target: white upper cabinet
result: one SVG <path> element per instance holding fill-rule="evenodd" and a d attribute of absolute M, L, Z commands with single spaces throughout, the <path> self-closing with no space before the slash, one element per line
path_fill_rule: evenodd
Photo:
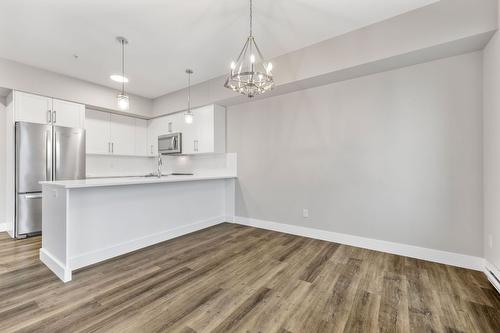
<path fill-rule="evenodd" d="M 21 121 L 44 124 L 51 124 L 59 126 L 79 128 L 84 128 L 85 112 L 85 106 L 81 104 L 64 101 L 38 95 L 15 91 L 14 94 L 14 109 L 15 121 Z"/>
<path fill-rule="evenodd" d="M 135 119 L 135 155 L 138 156 L 148 156 L 148 152 L 147 147 L 148 143 L 147 120 L 141 119 Z"/>
<path fill-rule="evenodd" d="M 51 123 L 52 111 L 52 98 L 37 95 L 14 91 L 14 109 L 15 121 L 32 122 L 32 123 L 49 124 Z"/>
<path fill-rule="evenodd" d="M 176 113 L 169 116 L 168 117 L 170 121 L 171 125 L 170 129 L 170 133 L 176 133 L 183 132 L 185 128 L 184 118 L 184 114 L 185 113 L 181 112 L 180 113 Z"/>
<path fill-rule="evenodd" d="M 155 118 L 155 119 L 148 120 L 147 134 L 148 138 L 147 143 L 147 150 L 148 156 L 157 156 L 158 154 L 158 139 L 160 123 L 159 118 Z"/>
<path fill-rule="evenodd" d="M 226 149 L 225 144 L 225 118 L 225 108 L 217 105 L 210 105 L 192 110 L 194 118 L 193 124 L 185 124 L 183 135 L 183 153 L 188 155 L 214 153 L 225 153 Z"/>
<path fill-rule="evenodd" d="M 148 156 L 147 147 L 147 121 L 145 120 L 88 109 L 86 112 L 86 142 L 87 154 L 113 155 L 130 156 Z"/>
<path fill-rule="evenodd" d="M 175 119 L 174 115 L 169 115 L 152 119 L 148 121 L 148 139 L 147 150 L 148 156 L 158 156 L 158 137 L 162 135 L 178 132 L 181 132 L 180 123 Z"/>
<path fill-rule="evenodd" d="M 52 122 L 54 125 L 66 127 L 79 128 L 84 128 L 85 118 L 85 106 L 81 104 L 59 100 L 54 98 L 52 101 Z"/>
<path fill-rule="evenodd" d="M 85 123 L 86 127 L 86 152 L 89 154 L 107 154 L 111 153 L 110 130 L 110 114 L 105 112 L 98 111 L 87 109 L 86 112 L 86 119 Z"/>
<path fill-rule="evenodd" d="M 157 149 L 157 144 L 158 136 L 171 133 L 182 132 L 182 153 L 188 155 L 215 153 L 225 153 L 226 150 L 225 145 L 225 123 L 226 115 L 225 108 L 217 105 L 210 105 L 201 108 L 193 109 L 194 120 L 192 124 L 186 124 L 184 121 L 184 112 L 177 113 L 153 119 L 148 122 L 148 152 L 150 156 L 155 156 L 158 154 Z"/>
<path fill-rule="evenodd" d="M 110 133 L 111 149 L 111 153 L 117 155 L 135 155 L 135 119 L 131 117 L 123 116 L 121 115 L 111 114 L 110 119 Z"/>

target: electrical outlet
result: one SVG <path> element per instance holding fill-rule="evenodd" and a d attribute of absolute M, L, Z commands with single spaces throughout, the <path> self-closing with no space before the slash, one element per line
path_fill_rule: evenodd
<path fill-rule="evenodd" d="M 308 218 L 309 216 L 309 210 L 306 208 L 304 208 L 303 211 L 303 216 L 304 218 Z"/>
<path fill-rule="evenodd" d="M 490 235 L 488 235 L 488 240 L 489 248 L 492 249 L 493 249 L 493 237 L 490 233 Z"/>

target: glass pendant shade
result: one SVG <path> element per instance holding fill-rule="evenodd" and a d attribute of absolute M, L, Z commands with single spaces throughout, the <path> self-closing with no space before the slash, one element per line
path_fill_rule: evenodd
<path fill-rule="evenodd" d="M 192 112 L 189 111 L 185 113 L 184 116 L 185 123 L 190 124 L 192 124 L 194 120 L 194 116 L 193 116 Z"/>
<path fill-rule="evenodd" d="M 242 94 L 251 97 L 268 92 L 274 87 L 274 81 L 272 72 L 273 68 L 272 63 L 264 61 L 264 58 L 258 47 L 252 32 L 252 22 L 253 18 L 252 1 L 250 0 L 250 34 L 245 43 L 236 61 L 231 63 L 231 70 L 225 82 L 225 87 Z"/>
<path fill-rule="evenodd" d="M 126 95 L 121 93 L 117 95 L 117 105 L 120 110 L 128 110 L 129 108 L 129 97 Z"/>

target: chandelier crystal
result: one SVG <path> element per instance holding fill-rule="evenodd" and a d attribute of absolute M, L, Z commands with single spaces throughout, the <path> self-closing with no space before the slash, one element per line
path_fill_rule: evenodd
<path fill-rule="evenodd" d="M 263 57 L 253 35 L 253 5 L 252 0 L 250 0 L 250 33 L 236 61 L 231 62 L 231 69 L 224 86 L 236 92 L 243 94 L 251 98 L 257 95 L 265 93 L 274 88 L 274 81 L 272 73 L 273 67 L 272 62 L 265 62 Z"/>

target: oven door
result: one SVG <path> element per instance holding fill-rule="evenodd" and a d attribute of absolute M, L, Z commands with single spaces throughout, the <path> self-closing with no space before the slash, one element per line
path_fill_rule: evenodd
<path fill-rule="evenodd" d="M 181 154 L 182 152 L 182 134 L 180 133 L 175 133 L 173 134 L 163 135 L 158 137 L 158 150 L 160 154 Z"/>

